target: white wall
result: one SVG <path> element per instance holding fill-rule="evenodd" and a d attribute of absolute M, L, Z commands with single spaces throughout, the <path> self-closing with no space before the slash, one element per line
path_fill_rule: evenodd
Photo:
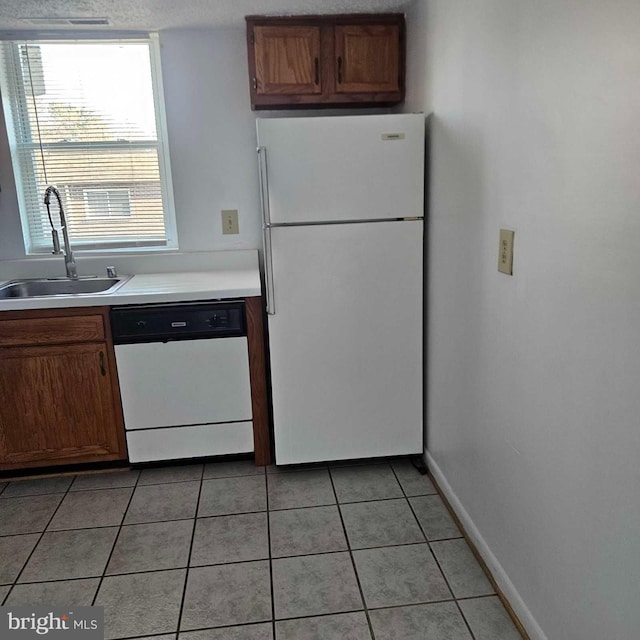
<path fill-rule="evenodd" d="M 444 477 L 549 640 L 636 640 L 640 635 L 640 118 L 640 3 L 636 0 L 419 0 L 409 15 L 409 109 L 433 110 L 428 259 L 428 449 Z M 515 229 L 514 277 L 497 273 L 498 228 Z"/>
<path fill-rule="evenodd" d="M 78 253 L 79 273 L 94 273 L 106 263 L 125 266 L 133 264 L 138 272 L 181 270 L 218 265 L 214 256 L 198 255 L 204 252 L 261 248 L 261 226 L 256 149 L 255 117 L 294 117 L 387 112 L 391 109 L 345 110 L 251 111 L 250 104 L 245 27 L 241 26 L 210 29 L 174 29 L 160 32 L 161 61 L 180 252 L 176 255 L 158 254 L 120 260 L 116 257 L 92 258 L 86 254 Z M 0 280 L 19 276 L 64 275 L 64 265 L 61 257 L 41 256 L 25 258 L 24 246 L 4 120 L 0 117 L 0 274 Z M 222 209 L 238 209 L 240 235 L 222 235 L 220 213 Z"/>
<path fill-rule="evenodd" d="M 161 52 L 175 199 L 178 213 L 178 233 L 181 249 L 188 251 L 257 247 L 261 245 L 258 181 L 256 151 L 255 114 L 250 108 L 245 31 L 242 27 L 205 30 L 169 30 L 161 34 Z M 221 209 L 238 209 L 240 235 L 222 236 L 220 214 Z"/>
<path fill-rule="evenodd" d="M 255 128 L 255 115 L 250 108 L 245 31 L 243 27 L 238 28 L 171 30 L 161 33 L 161 55 L 180 252 L 257 248 L 261 245 Z M 25 257 L 10 158 L 3 122 L 0 134 L 0 277 L 2 273 L 2 260 L 17 259 Z M 221 209 L 238 209 L 240 234 L 222 236 L 220 214 Z M 52 262 L 63 264 L 59 258 Z"/>

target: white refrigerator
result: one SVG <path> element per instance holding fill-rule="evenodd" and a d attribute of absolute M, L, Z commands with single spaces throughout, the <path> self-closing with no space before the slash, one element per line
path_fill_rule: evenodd
<path fill-rule="evenodd" d="M 423 226 L 424 204 L 424 114 L 306 117 L 257 119 L 257 126 L 263 229 L 266 299 L 269 337 L 276 464 L 289 464 L 422 453 L 423 441 Z"/>

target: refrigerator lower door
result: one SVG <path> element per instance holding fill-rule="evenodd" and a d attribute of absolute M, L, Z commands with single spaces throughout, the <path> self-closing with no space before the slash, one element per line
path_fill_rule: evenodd
<path fill-rule="evenodd" d="M 268 316 L 270 343 L 276 464 L 285 464 L 418 453 L 422 451 L 422 399 L 423 395 L 422 350 L 423 329 L 422 282 L 423 221 L 371 223 L 272 228 L 273 277 L 276 314 Z"/>

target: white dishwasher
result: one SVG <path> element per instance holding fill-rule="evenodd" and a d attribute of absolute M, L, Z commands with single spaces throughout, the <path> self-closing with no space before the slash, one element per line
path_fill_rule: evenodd
<path fill-rule="evenodd" d="M 244 301 L 185 303 L 115 307 L 111 311 L 111 322 L 124 417 L 129 460 L 133 463 L 250 452 L 254 451 L 251 396 Z"/>

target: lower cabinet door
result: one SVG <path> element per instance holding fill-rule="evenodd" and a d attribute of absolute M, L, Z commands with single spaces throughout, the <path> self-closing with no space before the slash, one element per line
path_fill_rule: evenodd
<path fill-rule="evenodd" d="M 115 409 L 112 376 L 106 343 L 88 343 L 84 344 L 0 349 L 0 469 L 6 469 L 100 460 L 126 459 L 125 446 Z"/>

